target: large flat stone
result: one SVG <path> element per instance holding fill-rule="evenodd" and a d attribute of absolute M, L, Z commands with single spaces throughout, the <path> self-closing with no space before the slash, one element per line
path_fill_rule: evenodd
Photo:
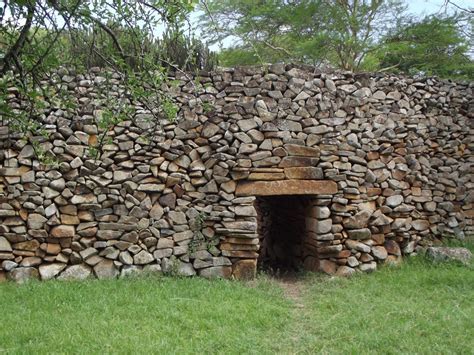
<path fill-rule="evenodd" d="M 328 194 L 335 194 L 337 191 L 337 186 L 336 182 L 327 180 L 283 180 L 281 181 L 245 181 L 241 182 L 237 185 L 236 192 L 236 196 L 263 196 L 286 195 L 305 195 Z"/>

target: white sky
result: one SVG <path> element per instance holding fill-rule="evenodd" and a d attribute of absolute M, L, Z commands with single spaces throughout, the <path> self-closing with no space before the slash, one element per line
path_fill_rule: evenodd
<path fill-rule="evenodd" d="M 407 1 L 409 11 L 416 14 L 423 15 L 435 13 L 440 11 L 444 11 L 445 0 L 415 0 L 411 1 Z M 463 8 L 474 8 L 474 0 L 452 0 L 452 2 L 459 6 Z M 449 5 L 448 10 L 456 9 L 453 5 Z"/>

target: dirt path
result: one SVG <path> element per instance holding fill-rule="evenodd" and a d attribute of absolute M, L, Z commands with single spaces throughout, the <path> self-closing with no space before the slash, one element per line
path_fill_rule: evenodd
<path fill-rule="evenodd" d="M 296 308 L 304 308 L 303 297 L 304 291 L 306 287 L 306 283 L 303 277 L 297 275 L 292 274 L 276 277 L 272 280 L 281 287 L 286 297 L 294 303 Z"/>

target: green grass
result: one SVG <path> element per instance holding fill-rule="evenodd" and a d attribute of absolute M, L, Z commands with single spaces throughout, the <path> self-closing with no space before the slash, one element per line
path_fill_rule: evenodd
<path fill-rule="evenodd" d="M 400 267 L 386 267 L 379 271 L 370 275 L 363 275 L 349 279 L 338 279 L 310 285 L 306 298 L 309 309 L 305 314 L 305 320 L 301 324 L 301 343 L 306 344 L 301 349 L 308 353 L 320 352 L 329 353 L 383 353 L 387 354 L 412 353 L 440 354 L 455 353 L 473 354 L 474 348 L 474 272 L 473 268 L 452 263 L 435 265 L 421 258 L 413 258 Z"/>
<path fill-rule="evenodd" d="M 83 282 L 37 282 L 21 285 L 8 283 L 0 284 L 0 353 L 210 353 L 234 354 L 249 353 L 261 354 L 284 353 L 459 353 L 472 354 L 474 347 L 474 272 L 472 268 L 455 264 L 432 264 L 418 257 L 397 268 L 387 267 L 370 275 L 360 275 L 347 280 L 318 276 L 306 276 L 301 283 L 303 290 L 301 298 L 296 301 L 285 296 L 278 282 L 262 277 L 255 282 L 246 283 L 221 280 L 149 278 L 103 281 L 94 280 Z M 304 307 L 295 307 L 296 302 Z"/>

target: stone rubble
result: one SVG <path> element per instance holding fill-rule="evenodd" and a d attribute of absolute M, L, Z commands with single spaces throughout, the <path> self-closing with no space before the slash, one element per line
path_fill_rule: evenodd
<path fill-rule="evenodd" d="M 474 83 L 456 83 L 435 78 L 416 79 L 402 76 L 340 72 L 322 73 L 316 68 L 276 64 L 268 67 L 224 69 L 209 73 L 199 72 L 199 86 L 192 85 L 188 77 L 180 73 L 175 74 L 176 86 L 168 90 L 179 105 L 179 118 L 175 121 L 161 120 L 157 126 L 145 108 L 134 102 L 135 113 L 106 133 L 108 139 L 100 159 L 96 160 L 87 153 L 103 132 L 96 123 L 101 111 L 100 89 L 105 83 L 105 71 L 95 68 L 84 76 L 61 68 L 56 79 L 74 98 L 77 107 L 67 110 L 54 103 L 44 109 L 40 121 L 51 138 L 33 137 L 41 149 L 54 154 L 59 164 L 52 167 L 37 160 L 32 145 L 4 126 L 0 126 L 0 279 L 7 278 L 21 282 L 33 278 L 83 279 L 89 277 L 105 278 L 131 275 L 145 271 L 244 279 L 254 276 L 265 232 L 258 224 L 255 196 L 290 194 L 309 196 L 302 221 L 305 226 L 297 256 L 305 268 L 340 275 L 350 275 L 357 270 L 369 272 L 375 270 L 378 263 L 398 263 L 402 255 L 412 253 L 444 235 L 461 235 L 474 233 L 474 141 Z M 20 111 L 22 106 L 15 88 L 10 89 L 10 105 Z M 121 95 L 120 77 L 112 76 L 110 94 Z"/>

